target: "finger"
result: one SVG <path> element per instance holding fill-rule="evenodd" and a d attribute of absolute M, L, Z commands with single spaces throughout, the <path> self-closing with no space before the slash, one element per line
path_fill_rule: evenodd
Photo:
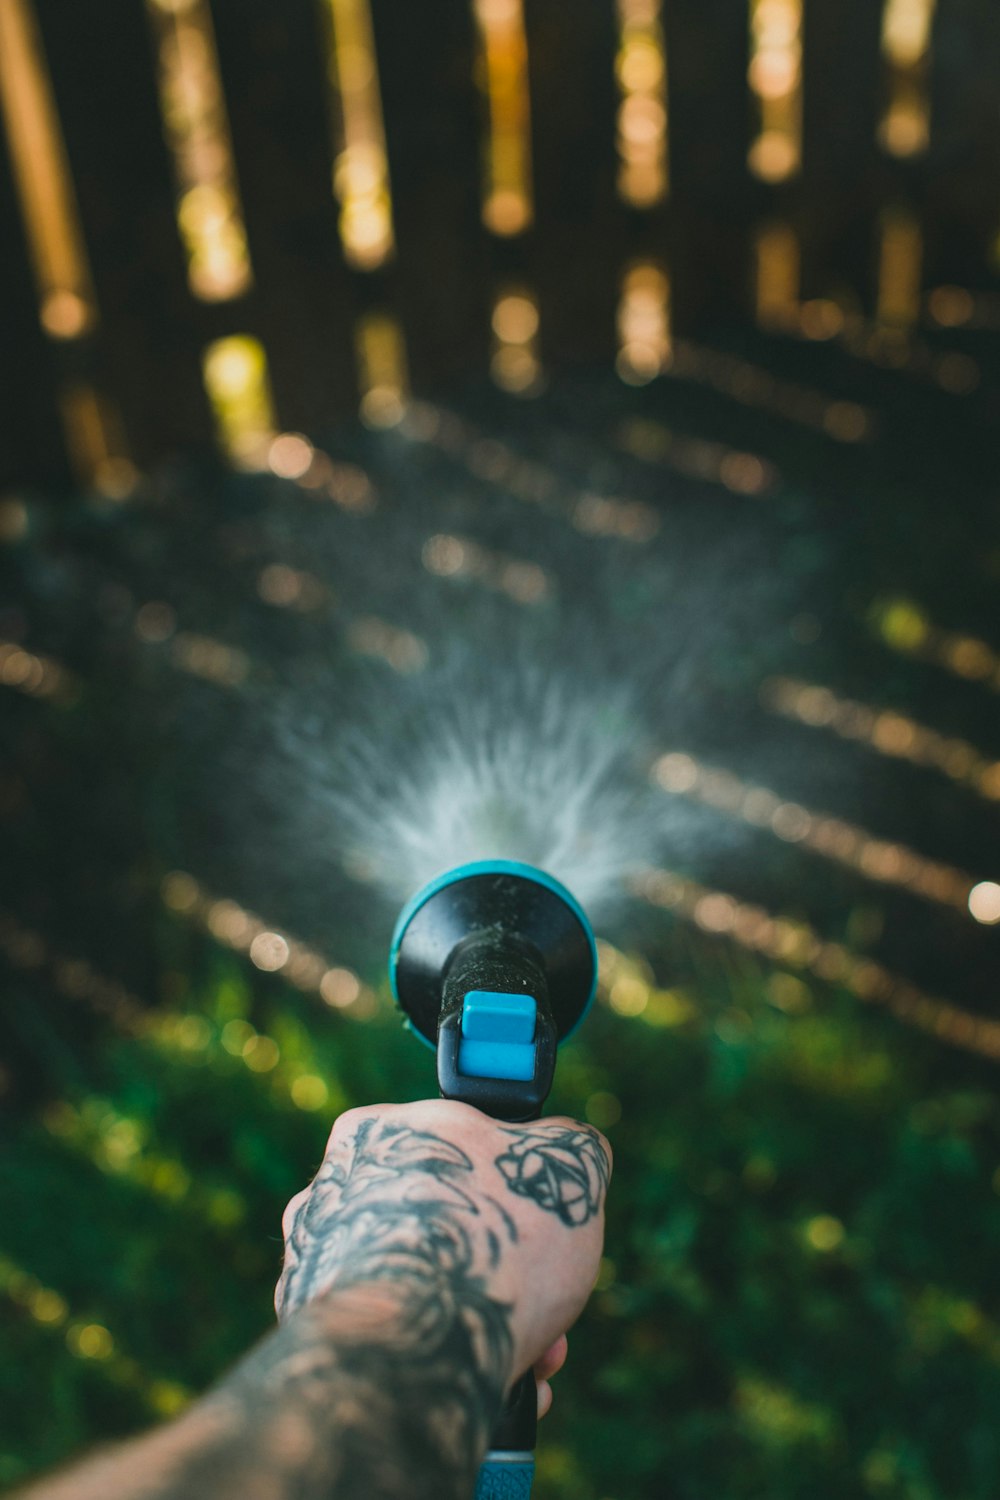
<path fill-rule="evenodd" d="M 282 1217 L 282 1229 L 285 1240 L 289 1238 L 298 1211 L 308 1195 L 310 1189 L 306 1188 L 297 1193 L 289 1200 Z"/>
<path fill-rule="evenodd" d="M 568 1341 L 565 1333 L 550 1346 L 548 1350 L 536 1361 L 533 1367 L 535 1375 L 539 1381 L 546 1381 L 563 1367 L 568 1353 Z"/>
<path fill-rule="evenodd" d="M 586 1135 L 600 1145 L 606 1159 L 609 1178 L 613 1171 L 613 1153 L 611 1145 L 602 1132 L 593 1126 L 568 1116 L 547 1116 L 542 1119 L 532 1122 L 524 1128 L 534 1131 L 544 1131 L 551 1127 L 551 1133 L 557 1134 L 562 1131 L 569 1131 Z"/>
<path fill-rule="evenodd" d="M 374 1106 L 367 1109 L 357 1106 L 342 1112 L 334 1121 L 327 1140 L 324 1157 L 329 1155 L 332 1151 L 344 1145 L 351 1137 L 358 1124 L 367 1115 L 370 1119 L 381 1106 Z"/>
<path fill-rule="evenodd" d="M 543 1418 L 551 1408 L 553 1397 L 551 1386 L 545 1381 L 539 1381 L 537 1388 L 537 1419 Z"/>

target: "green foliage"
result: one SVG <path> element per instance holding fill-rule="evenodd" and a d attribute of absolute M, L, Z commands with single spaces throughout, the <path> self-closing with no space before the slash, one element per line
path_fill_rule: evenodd
<path fill-rule="evenodd" d="M 617 1152 L 605 1261 L 589 1310 L 571 1337 L 571 1357 L 541 1436 L 538 1497 L 759 1496 L 988 1497 L 1000 1459 L 1000 1440 L 989 1414 L 1000 1397 L 1000 1344 L 993 1265 L 1000 1252 L 1000 1201 L 993 1185 L 1000 1135 L 994 1094 L 941 1064 L 931 1043 L 914 1042 L 846 996 L 802 989 L 797 1014 L 774 1006 L 775 976 L 745 966 L 738 987 L 719 967 L 716 990 L 669 1012 L 623 1018 L 601 1003 L 561 1059 L 553 1108 L 602 1121 Z M 51 1102 L 7 1141 L 1 1157 L 9 1350 L 3 1374 L 5 1478 L 12 1480 L 69 1455 L 90 1439 L 131 1431 L 205 1387 L 266 1329 L 280 1256 L 280 1208 L 316 1166 L 335 1107 L 432 1093 L 431 1057 L 398 1027 L 387 1006 L 365 1023 L 322 1011 L 305 1014 L 300 999 L 263 980 L 256 995 L 237 961 L 212 956 L 166 1024 L 142 1040 L 110 1041 L 92 1061 L 86 1090 Z M 248 1019 L 282 1048 L 275 1069 L 257 1074 L 222 1044 L 226 1028 Z M 295 1106 L 284 1079 L 303 1059 L 329 1083 L 330 1104 L 320 1112 Z M 114 1351 L 80 1352 L 81 1327 L 107 1328 Z M 10 1283 L 11 1267 L 29 1268 L 34 1284 Z"/>

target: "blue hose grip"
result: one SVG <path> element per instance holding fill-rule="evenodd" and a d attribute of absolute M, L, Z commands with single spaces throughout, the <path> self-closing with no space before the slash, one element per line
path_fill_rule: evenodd
<path fill-rule="evenodd" d="M 493 1450 L 487 1454 L 479 1473 L 473 1500 L 529 1500 L 535 1469 L 534 1455 L 530 1452 L 504 1451 Z"/>

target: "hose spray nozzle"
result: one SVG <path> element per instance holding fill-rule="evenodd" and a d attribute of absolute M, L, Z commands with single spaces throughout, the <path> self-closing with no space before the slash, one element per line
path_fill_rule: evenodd
<path fill-rule="evenodd" d="M 557 1036 L 548 996 L 548 985 L 540 955 L 530 953 L 520 942 L 493 929 L 474 934 L 457 946 L 444 976 L 437 1046 L 438 1083 L 443 1098 L 459 1098 L 488 1114 L 511 1121 L 537 1118 L 550 1090 L 555 1070 Z"/>
<path fill-rule="evenodd" d="M 399 918 L 391 944 L 390 974 L 395 996 L 413 1031 L 437 1052 L 438 1083 L 443 1097 L 464 1101 L 497 1118 L 518 1122 L 537 1118 L 552 1085 L 558 1044 L 576 1028 L 592 1002 L 597 980 L 596 944 L 586 915 L 568 890 L 548 874 L 526 864 L 496 860 L 463 865 L 434 879 L 411 899 Z M 534 1467 L 536 1393 L 530 1370 L 516 1382 L 493 1436 L 476 1488 L 476 1500 L 529 1495 Z"/>
<path fill-rule="evenodd" d="M 408 904 L 398 920 L 389 964 L 394 993 L 413 1030 L 437 1050 L 439 1086 L 444 1097 L 461 1099 L 496 1117 L 512 1120 L 536 1119 L 551 1087 L 557 1045 L 577 1027 L 593 998 L 596 982 L 596 948 L 588 919 L 569 891 L 549 875 L 528 865 L 498 860 L 462 865 L 426 885 Z"/>

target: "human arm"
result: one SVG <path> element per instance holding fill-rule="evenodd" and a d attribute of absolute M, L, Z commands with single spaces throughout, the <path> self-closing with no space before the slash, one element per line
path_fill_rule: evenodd
<path fill-rule="evenodd" d="M 29 1491 L 22 1500 L 209 1500 L 456 1500 L 469 1494 L 505 1393 L 515 1377 L 549 1354 L 548 1370 L 555 1368 L 553 1346 L 578 1315 L 594 1282 L 600 1253 L 610 1158 L 597 1131 L 560 1118 L 509 1126 L 453 1101 L 351 1110 L 336 1122 L 317 1178 L 286 1208 L 286 1261 L 275 1297 L 280 1326 L 192 1409 L 168 1426 L 103 1453 Z"/>

